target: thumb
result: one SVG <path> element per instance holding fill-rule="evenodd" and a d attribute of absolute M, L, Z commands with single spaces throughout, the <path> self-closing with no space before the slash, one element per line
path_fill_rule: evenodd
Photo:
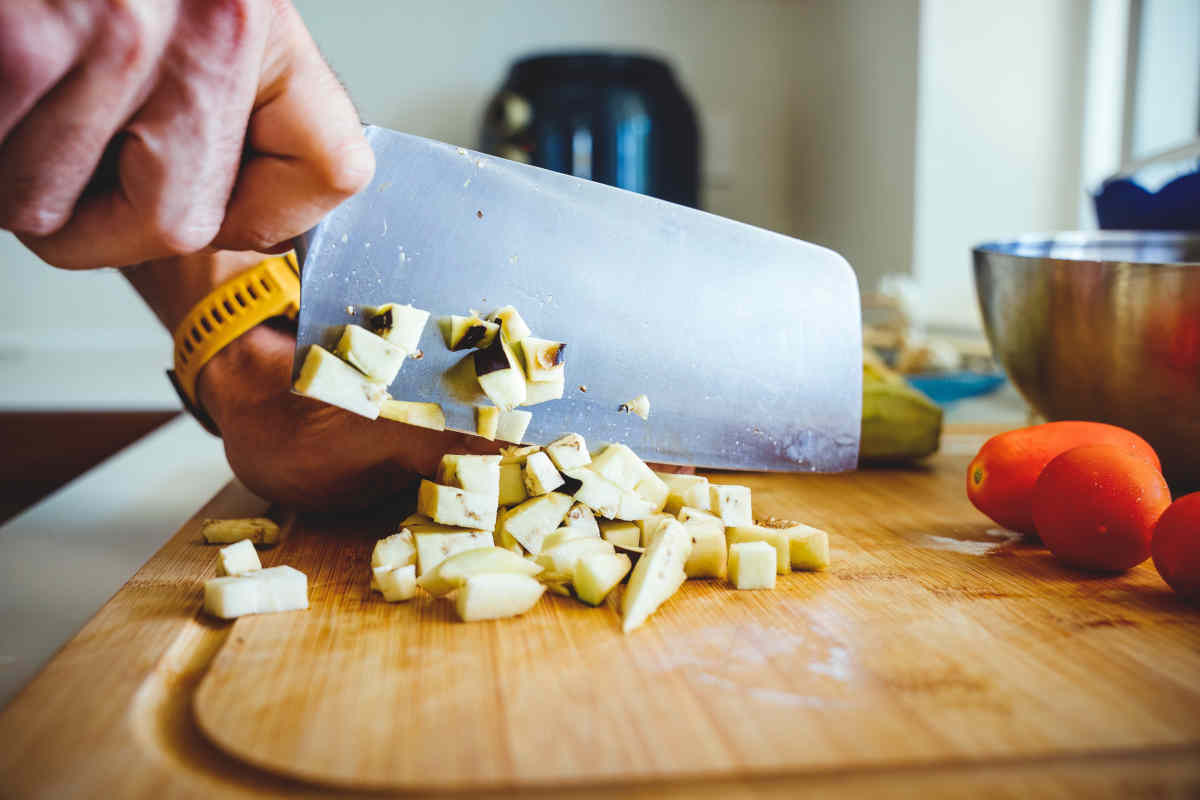
<path fill-rule="evenodd" d="M 330 68 L 326 65 L 299 15 L 289 2 L 278 2 L 262 65 L 258 91 L 246 135 L 246 159 L 241 168 L 222 225 L 213 246 L 233 250 L 265 250 L 305 232 L 342 201 L 367 186 L 374 172 L 374 156 L 352 103 Z"/>

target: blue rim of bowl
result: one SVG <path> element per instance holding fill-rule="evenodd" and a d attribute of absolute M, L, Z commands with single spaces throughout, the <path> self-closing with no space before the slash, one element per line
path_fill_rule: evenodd
<path fill-rule="evenodd" d="M 1190 232 L 1126 231 L 1070 231 L 1066 232 L 1021 235 L 1013 238 L 982 243 L 972 248 L 974 253 L 1006 255 L 1021 258 L 1087 262 L 1121 263 L 1164 266 L 1200 266 L 1200 233 Z"/>

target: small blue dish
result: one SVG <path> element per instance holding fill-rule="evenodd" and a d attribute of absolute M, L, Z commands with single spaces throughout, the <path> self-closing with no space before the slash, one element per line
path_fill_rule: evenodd
<path fill-rule="evenodd" d="M 1006 379 L 1003 373 L 983 373 L 960 371 L 959 372 L 931 373 L 906 376 L 907 381 L 914 387 L 927 395 L 937 404 L 943 405 L 967 398 L 989 394 L 997 390 L 1004 384 Z"/>

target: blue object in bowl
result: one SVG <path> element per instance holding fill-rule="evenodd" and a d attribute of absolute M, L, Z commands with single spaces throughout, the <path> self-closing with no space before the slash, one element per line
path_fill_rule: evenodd
<path fill-rule="evenodd" d="M 960 371 L 958 372 L 934 373 L 907 376 L 907 381 L 914 387 L 929 396 L 936 404 L 943 405 L 970 397 L 985 395 L 995 391 L 1003 385 L 1006 379 L 1003 373 L 983 373 Z"/>

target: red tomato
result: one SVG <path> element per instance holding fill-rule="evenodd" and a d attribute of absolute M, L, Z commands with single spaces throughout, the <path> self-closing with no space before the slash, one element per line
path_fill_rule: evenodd
<path fill-rule="evenodd" d="M 1033 518 L 1038 533 L 1054 555 L 1063 562 L 1080 568 L 1102 571 L 1123 571 L 1138 564 L 1150 557 L 1152 530 L 1171 501 L 1168 487 L 1159 470 L 1144 459 L 1130 454 L 1126 449 L 1112 445 L 1088 445 L 1070 450 L 1054 458 L 1045 468 L 1035 483 L 1032 501 Z"/>
<path fill-rule="evenodd" d="M 1101 423 L 1063 420 L 1006 432 L 993 437 L 986 442 L 967 469 L 967 495 L 977 508 L 1005 528 L 1029 534 L 1035 533 L 1032 505 L 1032 495 L 1035 482 L 1046 465 L 1058 455 L 1076 447 L 1092 444 L 1108 444 L 1117 446 L 1151 463 L 1156 470 L 1162 470 L 1158 458 L 1148 443 L 1132 432 L 1118 427 Z"/>
<path fill-rule="evenodd" d="M 1173 590 L 1186 598 L 1200 601 L 1200 492 L 1179 497 L 1162 515 L 1155 529 L 1152 544 L 1152 551 L 1155 567 L 1164 580 Z"/>

